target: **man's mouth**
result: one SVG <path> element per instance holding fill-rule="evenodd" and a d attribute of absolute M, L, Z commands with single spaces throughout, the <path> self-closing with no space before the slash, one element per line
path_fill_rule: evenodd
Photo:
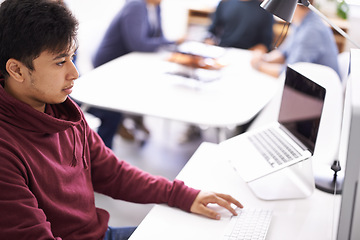
<path fill-rule="evenodd" d="M 64 88 L 64 90 L 66 90 L 70 89 L 74 86 L 73 82 L 72 84 Z"/>

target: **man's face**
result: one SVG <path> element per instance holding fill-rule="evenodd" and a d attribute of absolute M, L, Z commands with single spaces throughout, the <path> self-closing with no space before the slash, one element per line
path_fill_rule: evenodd
<path fill-rule="evenodd" d="M 47 51 L 42 52 L 38 58 L 34 59 L 33 63 L 34 67 L 33 71 L 30 70 L 26 71 L 25 77 L 26 81 L 24 86 L 25 88 L 23 94 L 22 100 L 40 111 L 44 111 L 46 104 L 56 104 L 64 102 L 69 94 L 71 93 L 74 82 L 79 76 L 76 68 L 73 62 L 74 50 L 68 52 L 54 54 Z"/>

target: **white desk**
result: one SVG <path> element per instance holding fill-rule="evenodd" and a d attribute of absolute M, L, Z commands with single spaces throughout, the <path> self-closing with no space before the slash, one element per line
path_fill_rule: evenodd
<path fill-rule="evenodd" d="M 142 53 L 134 52 L 116 59 L 85 74 L 76 81 L 71 96 L 75 99 L 88 105 L 118 111 L 142 115 L 146 115 L 185 122 L 192 124 L 220 128 L 244 124 L 251 120 L 271 99 L 280 85 L 281 81 L 252 69 L 250 65 L 251 51 L 230 48 L 222 58 L 222 62 L 229 64 L 221 70 L 221 79 L 212 82 L 206 83 L 168 74 L 166 73 L 177 69 L 180 65 L 166 61 L 170 53 L 165 52 L 155 53 Z"/>
<path fill-rule="evenodd" d="M 335 237 L 340 201 L 340 196 L 335 196 L 316 190 L 309 198 L 297 200 L 269 201 L 262 201 L 255 197 L 245 183 L 236 173 L 230 165 L 222 159 L 218 152 L 218 144 L 203 143 L 180 173 L 177 178 L 183 180 L 186 184 L 195 188 L 203 189 L 231 194 L 241 202 L 246 207 L 256 207 L 273 209 L 274 213 L 268 234 L 267 239 L 284 240 L 295 239 L 308 240 L 325 240 L 335 239 L 332 235 L 333 233 Z M 184 212 L 180 210 L 163 205 L 157 205 L 150 212 L 139 226 L 130 239 L 131 240 L 150 239 L 163 240 L 204 239 L 209 240 L 221 239 L 222 232 L 230 216 L 228 212 L 221 209 L 222 217 L 220 221 L 213 220 L 197 215 Z"/>

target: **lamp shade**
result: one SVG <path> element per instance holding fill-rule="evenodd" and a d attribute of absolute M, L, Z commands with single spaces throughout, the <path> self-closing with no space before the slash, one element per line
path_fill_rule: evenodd
<path fill-rule="evenodd" d="M 282 19 L 287 22 L 291 22 L 298 0 L 266 0 L 262 2 L 261 7 L 265 9 L 267 11 Z"/>

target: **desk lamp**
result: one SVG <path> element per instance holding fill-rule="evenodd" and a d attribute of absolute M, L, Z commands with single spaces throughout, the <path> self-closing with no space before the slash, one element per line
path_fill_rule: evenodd
<path fill-rule="evenodd" d="M 308 0 L 264 0 L 261 6 L 263 8 L 267 11 L 287 22 L 290 23 L 293 17 L 295 10 L 297 4 L 301 4 L 307 7 L 319 16 L 356 47 L 360 49 L 360 46 L 351 39 L 348 34 L 341 29 L 333 23 L 323 14 L 313 6 L 309 2 Z M 324 178 L 319 178 L 315 177 L 315 184 L 317 188 L 321 190 L 329 193 L 333 193 L 340 194 L 342 191 L 342 179 L 339 178 L 337 174 L 341 169 L 339 160 L 334 160 L 333 165 L 332 163 L 331 168 L 334 172 L 333 176 L 329 176 Z"/>

